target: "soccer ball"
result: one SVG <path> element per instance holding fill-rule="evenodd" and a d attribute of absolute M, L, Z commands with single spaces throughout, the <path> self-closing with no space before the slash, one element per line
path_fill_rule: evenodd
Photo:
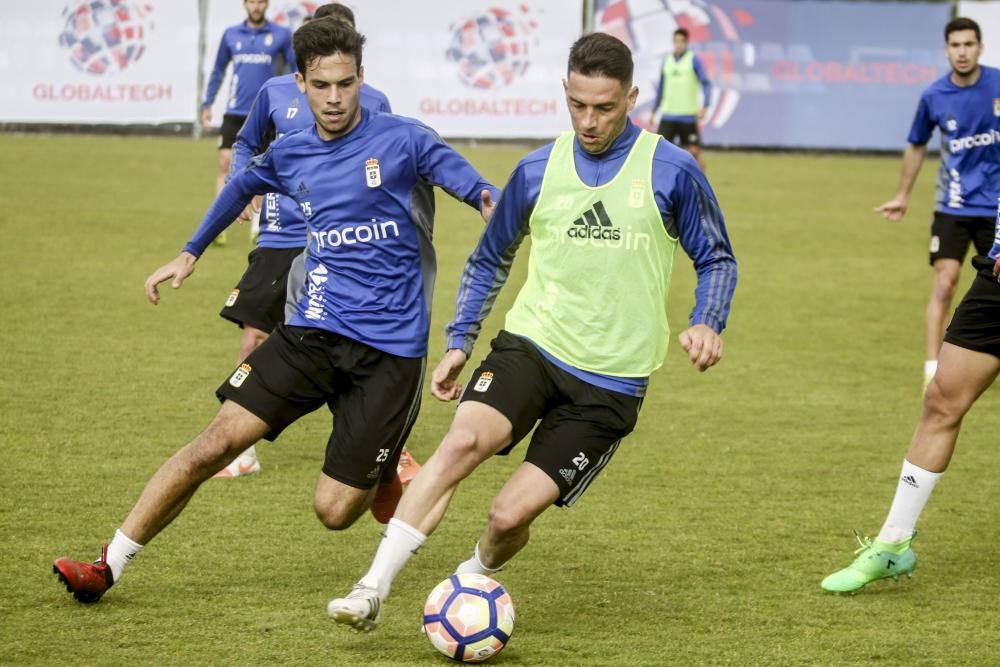
<path fill-rule="evenodd" d="M 498 582 L 487 576 L 478 574 L 464 573 L 450 576 L 435 587 L 428 596 L 424 609 L 424 631 L 430 641 L 439 651 L 458 661 L 470 663 L 484 662 L 499 653 L 507 643 L 513 630 L 515 617 L 514 607 L 510 596 Z"/>

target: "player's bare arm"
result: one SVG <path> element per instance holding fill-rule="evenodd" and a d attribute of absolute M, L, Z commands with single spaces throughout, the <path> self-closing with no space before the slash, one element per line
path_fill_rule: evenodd
<path fill-rule="evenodd" d="M 461 394 L 463 386 L 456 381 L 467 361 L 467 356 L 462 349 L 449 349 L 432 373 L 431 390 L 433 396 L 442 401 L 449 401 L 456 400 Z"/>
<path fill-rule="evenodd" d="M 710 327 L 704 324 L 696 324 L 680 333 L 678 337 L 681 346 L 688 354 L 691 362 L 699 372 L 703 372 L 718 363 L 722 356 L 723 350 L 723 343 L 721 337 Z"/>
<path fill-rule="evenodd" d="M 900 179 L 898 189 L 894 198 L 873 209 L 880 213 L 888 220 L 896 222 L 904 217 L 908 208 L 909 198 L 927 151 L 926 145 L 908 144 L 903 155 Z"/>
<path fill-rule="evenodd" d="M 193 273 L 197 259 L 193 254 L 185 251 L 180 253 L 175 259 L 154 271 L 145 281 L 145 288 L 146 296 L 153 305 L 159 305 L 160 296 L 157 286 L 161 283 L 171 279 L 171 288 L 176 289 L 180 288 L 186 278 Z"/>

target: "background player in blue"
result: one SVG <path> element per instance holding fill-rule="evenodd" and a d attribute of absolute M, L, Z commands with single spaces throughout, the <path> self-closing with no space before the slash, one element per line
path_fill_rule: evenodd
<path fill-rule="evenodd" d="M 952 71 L 926 88 L 921 97 L 904 152 L 899 186 L 893 199 L 876 208 L 887 220 L 898 221 L 905 215 L 916 178 L 927 152 L 927 144 L 935 127 L 941 132 L 941 164 L 938 172 L 934 216 L 931 228 L 930 261 L 934 271 L 932 291 L 925 313 L 925 338 L 926 358 L 924 376 L 925 388 L 934 374 L 945 326 L 964 258 L 971 242 L 980 255 L 988 253 L 993 237 L 993 216 L 1000 188 L 1000 70 L 978 64 L 982 49 L 980 26 L 970 19 L 957 17 L 945 26 L 946 52 Z"/>
<path fill-rule="evenodd" d="M 292 261 L 301 255 L 306 244 L 306 222 L 295 200 L 277 193 L 269 193 L 262 199 L 256 196 L 252 205 L 240 217 L 249 218 L 251 210 L 263 211 L 263 225 L 257 238 L 257 246 L 248 257 L 249 266 L 227 299 L 220 315 L 240 326 L 243 331 L 238 362 L 242 362 L 284 318 L 287 279 Z M 307 128 L 314 123 L 306 97 L 299 91 L 293 73 L 269 79 L 261 88 L 234 143 L 231 173 L 237 173 L 245 168 L 252 158 L 265 150 L 272 140 L 294 130 Z M 251 447 L 215 476 L 229 478 L 258 472 L 260 467 L 255 448 Z M 360 93 L 360 105 L 373 112 L 391 111 L 388 100 L 382 92 L 363 82 Z M 353 12 L 337 2 L 318 7 L 314 18 L 337 17 L 348 21 L 353 28 Z M 407 453 L 405 459 L 417 465 Z"/>
<path fill-rule="evenodd" d="M 701 59 L 689 51 L 689 32 L 684 28 L 677 28 L 673 34 L 673 52 L 665 55 L 661 65 L 660 75 L 649 121 L 666 140 L 681 146 L 690 152 L 704 172 L 705 164 L 701 149 L 699 122 L 704 120 L 707 107 L 711 98 L 711 85 Z"/>
<path fill-rule="evenodd" d="M 252 103 L 262 84 L 268 79 L 289 70 L 294 62 L 291 34 L 288 28 L 266 21 L 267 0 L 243 0 L 247 16 L 245 22 L 226 28 L 221 39 L 201 110 L 201 123 L 206 130 L 211 125 L 212 117 L 211 107 L 219 90 L 228 64 L 233 63 L 232 83 L 222 123 L 216 175 L 216 192 L 221 191 L 230 170 L 231 150 L 237 133 L 249 112 Z M 221 235 L 217 242 L 224 243 L 225 236 Z"/>
<path fill-rule="evenodd" d="M 977 271 L 976 277 L 954 314 L 941 347 L 937 370 L 925 392 L 921 416 L 905 456 L 895 495 L 887 516 L 876 540 L 858 538 L 858 555 L 849 566 L 830 575 L 821 582 L 822 588 L 831 592 L 846 593 L 855 591 L 875 580 L 912 574 L 916 565 L 916 556 L 912 546 L 916 524 L 937 482 L 950 463 L 964 417 L 978 398 L 992 385 L 1000 372 L 1000 206 L 995 221 L 995 239 L 988 256 L 976 256 L 972 262 Z"/>
<path fill-rule="evenodd" d="M 489 218 L 496 192 L 469 163 L 420 122 L 388 114 L 372 114 L 358 105 L 363 37 L 342 22 L 323 19 L 303 26 L 295 33 L 299 88 L 305 93 L 316 122 L 311 128 L 285 134 L 227 183 L 180 256 L 155 271 L 146 281 L 147 296 L 155 305 L 161 299 L 156 285 L 166 280 L 179 289 L 214 236 L 230 224 L 254 195 L 277 191 L 292 197 L 306 216 L 309 244 L 307 292 L 289 325 L 282 324 L 217 389 L 222 407 L 207 428 L 159 468 L 96 564 L 59 558 L 53 569 L 80 602 L 97 602 L 142 547 L 172 522 L 204 481 L 261 438 L 275 439 L 288 424 L 326 404 L 337 417 L 314 495 L 314 509 L 321 522 L 333 531 L 347 528 L 367 509 L 384 469 L 392 469 L 418 411 L 435 274 L 431 217 L 412 208 L 414 189 L 422 183 L 435 183 Z"/>
<path fill-rule="evenodd" d="M 508 450 L 534 429 L 524 460 L 492 500 L 487 525 L 470 557 L 456 571 L 493 574 L 526 545 L 533 521 L 552 505 L 571 506 L 603 469 L 636 422 L 650 373 L 662 363 L 669 335 L 665 311 L 672 256 L 678 241 L 694 264 L 698 279 L 690 324 L 678 338 L 697 370 L 706 371 L 722 357 L 722 338 L 737 278 L 737 267 L 715 195 L 692 156 L 627 120 L 639 92 L 632 84 L 633 63 L 629 49 L 616 37 L 596 32 L 581 38 L 572 46 L 564 88 L 574 131 L 525 157 L 515 169 L 484 235 L 466 264 L 448 337 L 448 350 L 432 375 L 432 393 L 441 400 L 462 398 L 448 433 L 411 483 L 387 528 L 369 570 L 347 596 L 330 601 L 327 612 L 338 622 L 366 632 L 374 629 L 395 576 L 441 521 L 457 485 L 485 459 Z M 527 279 L 489 353 L 462 393 L 457 380 L 521 242 L 529 232 L 532 238 Z"/>

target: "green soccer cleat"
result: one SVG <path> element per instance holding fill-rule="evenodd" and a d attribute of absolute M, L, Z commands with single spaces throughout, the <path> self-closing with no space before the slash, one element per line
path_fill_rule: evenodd
<path fill-rule="evenodd" d="M 898 543 L 891 543 L 876 539 L 874 542 L 869 538 L 862 539 L 856 534 L 860 546 L 854 553 L 859 554 L 849 566 L 826 577 L 820 584 L 823 589 L 830 592 L 847 593 L 857 591 L 870 582 L 889 577 L 898 580 L 901 575 L 911 576 L 916 564 L 916 556 L 911 547 L 913 536 Z"/>

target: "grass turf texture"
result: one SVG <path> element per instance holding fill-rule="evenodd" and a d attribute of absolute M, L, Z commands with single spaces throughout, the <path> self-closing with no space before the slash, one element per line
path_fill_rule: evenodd
<path fill-rule="evenodd" d="M 852 528 L 875 535 L 888 508 L 902 456 L 918 415 L 922 368 L 922 312 L 931 282 L 926 256 L 933 164 L 925 165 L 909 217 L 900 225 L 883 222 L 870 209 L 891 196 L 898 175 L 898 159 L 767 154 L 709 154 L 708 164 L 740 262 L 740 282 L 721 365 L 702 376 L 693 371 L 676 342 L 653 383 L 637 429 L 577 507 L 543 514 L 528 547 L 500 577 L 517 605 L 517 629 L 497 665 L 828 664 L 982 664 L 997 654 L 997 396 L 987 392 L 966 420 L 956 458 L 921 519 L 916 577 L 906 584 L 878 583 L 853 598 L 823 594 L 818 581 L 851 560 Z M 426 593 L 468 554 L 484 522 L 489 499 L 521 457 L 491 460 L 461 487 L 443 524 L 397 582 L 376 635 L 354 636 L 325 617 L 326 601 L 345 592 L 368 565 L 381 528 L 367 515 L 346 533 L 328 533 L 313 516 L 310 503 L 331 418 L 322 410 L 290 428 L 275 445 L 260 446 L 261 476 L 205 484 L 181 517 L 142 553 L 122 580 L 97 606 L 76 604 L 50 572 L 53 557 L 96 557 L 159 464 L 203 427 L 218 408 L 212 392 L 234 367 L 239 333 L 216 314 L 246 265 L 247 235 L 234 227 L 228 248 L 211 248 L 179 294 L 168 289 L 157 309 L 145 303 L 141 285 L 148 272 L 175 256 L 211 200 L 215 150 L 209 141 L 0 135 L 2 343 L 0 347 L 0 533 L 3 543 L 0 639 L 4 662 L 48 664 L 448 664 L 419 634 L 420 610 Z M 440 266 L 429 362 L 436 364 L 462 264 L 482 228 L 474 213 L 440 193 L 436 240 Z M 422 461 L 432 452 L 453 411 L 427 396 L 409 446 Z M 462 149 L 486 176 L 502 186 L 523 148 Z M 676 334 L 692 306 L 693 271 L 679 252 L 669 313 Z M 467 369 L 478 363 L 524 275 L 523 253 Z"/>

